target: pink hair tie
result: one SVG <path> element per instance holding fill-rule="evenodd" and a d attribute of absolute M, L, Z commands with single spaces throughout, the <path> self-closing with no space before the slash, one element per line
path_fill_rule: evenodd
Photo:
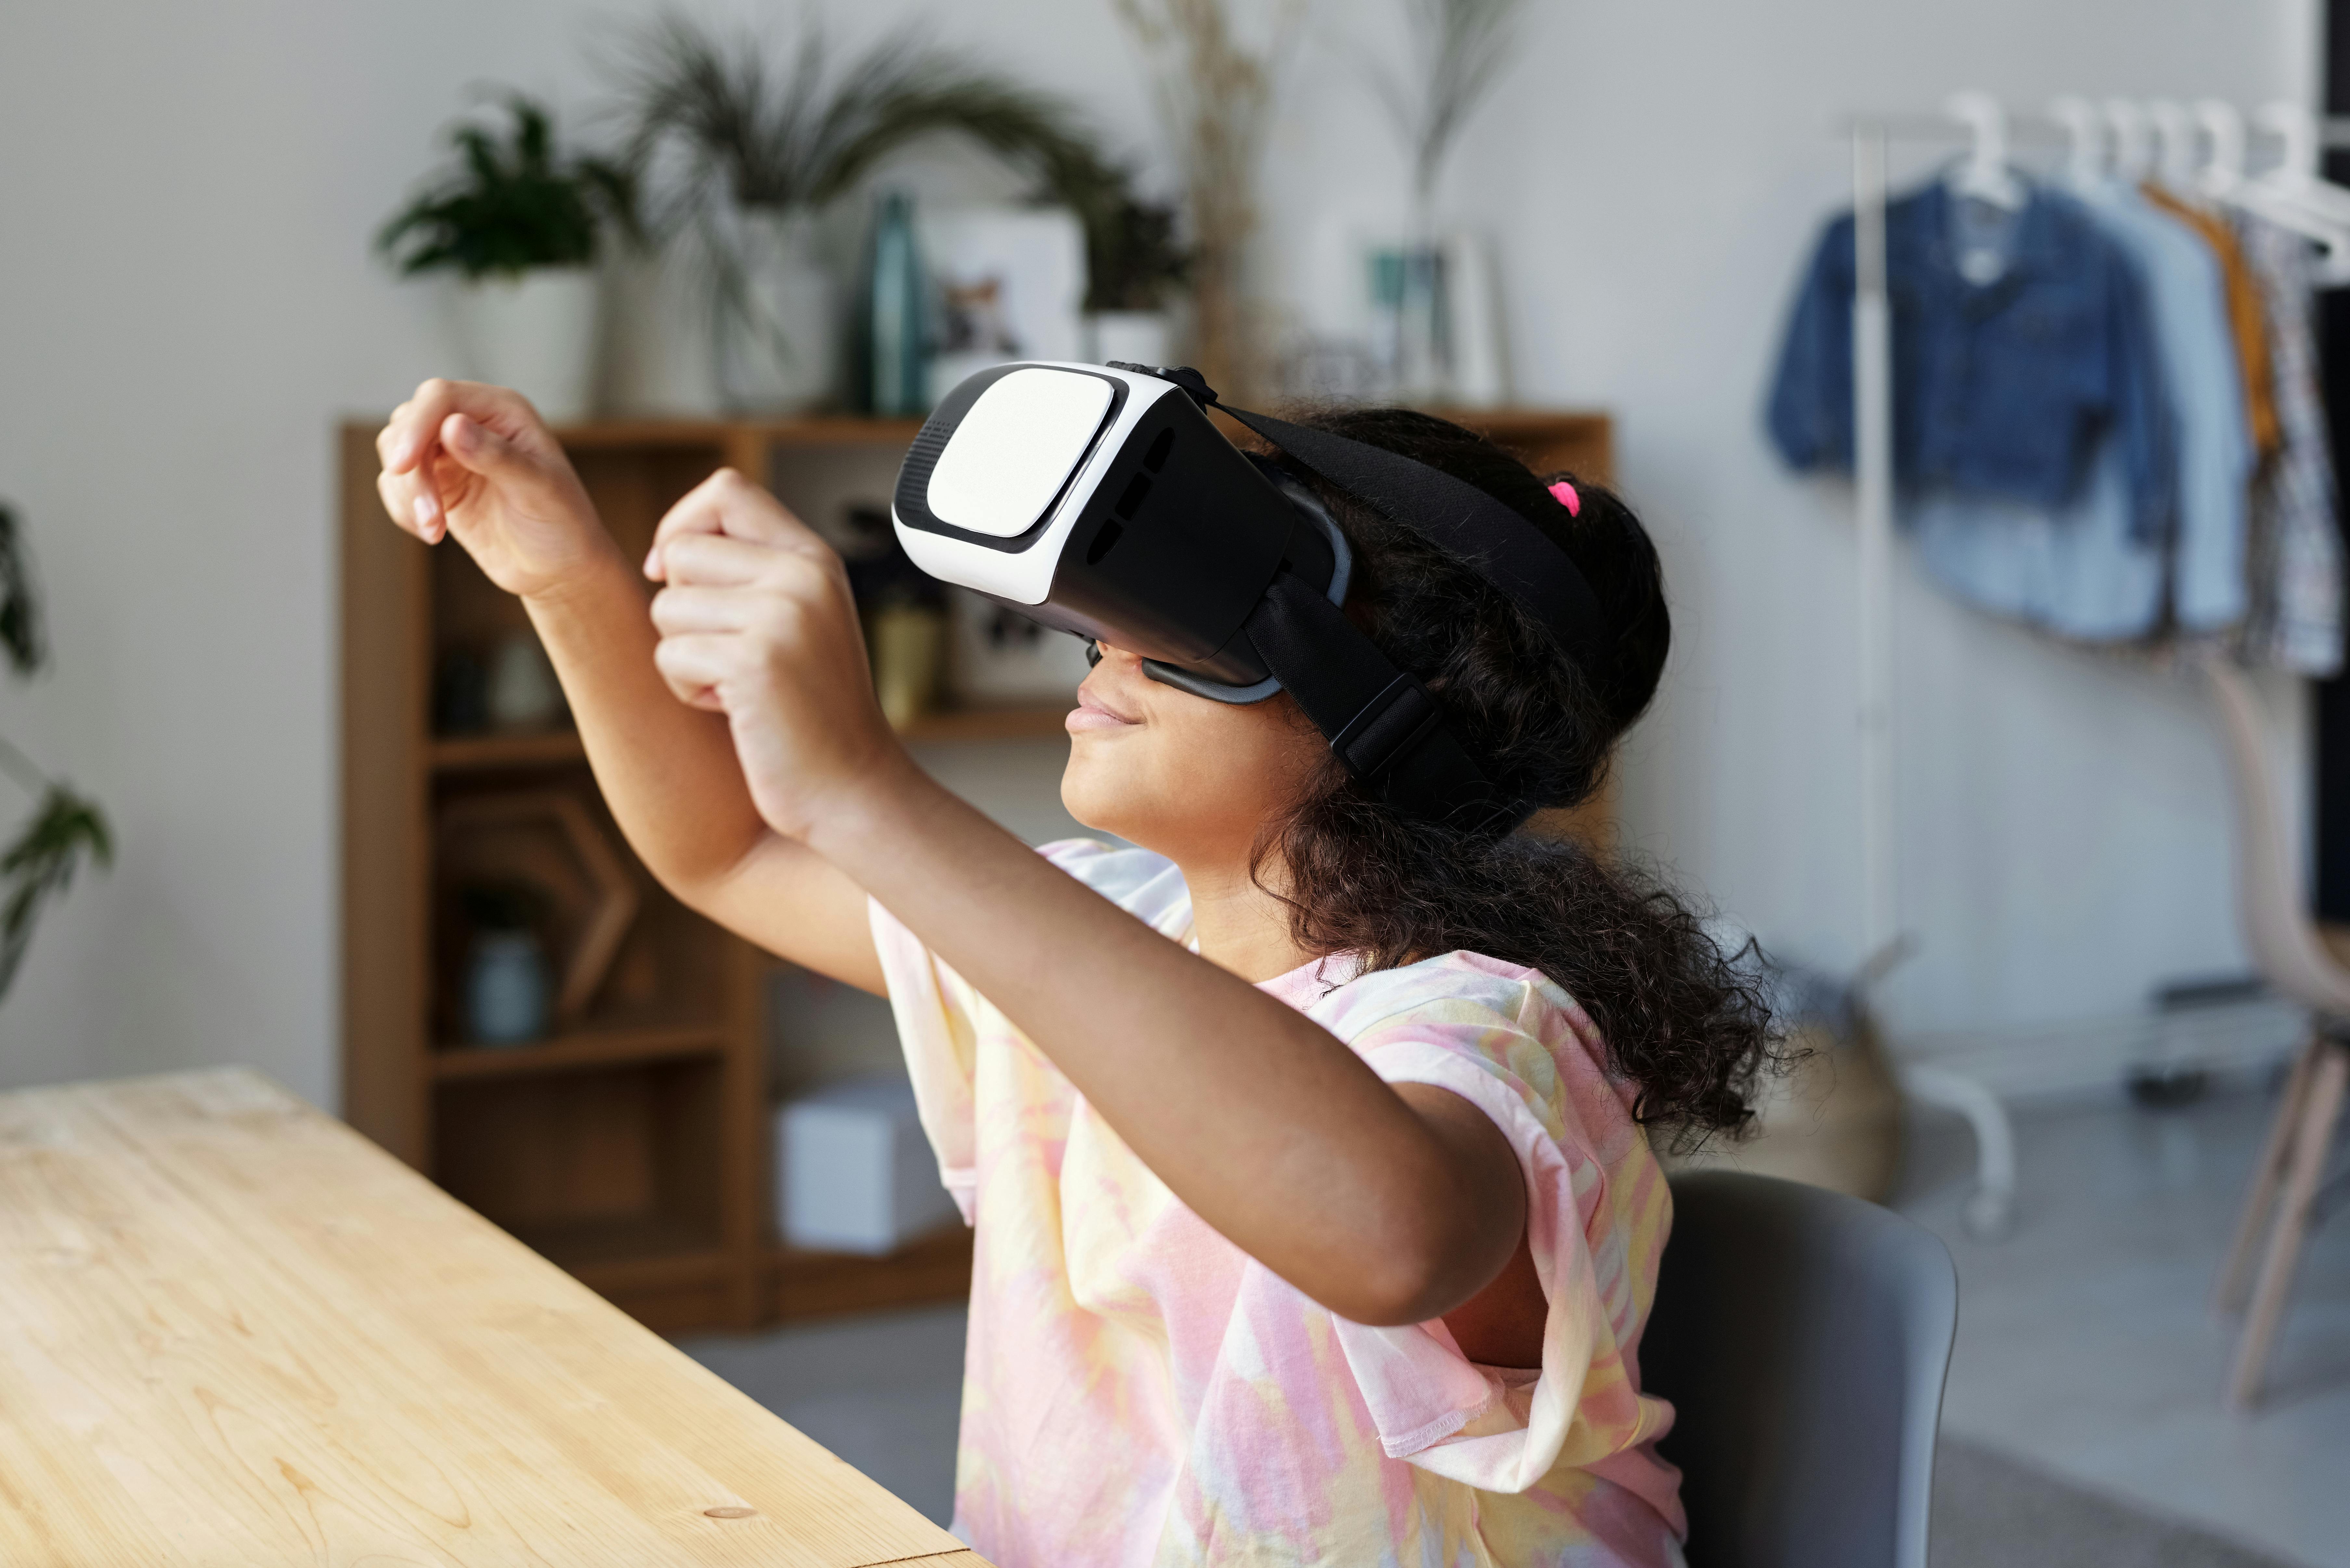
<path fill-rule="evenodd" d="M 1549 491 L 1569 513 L 1571 516 L 1579 517 L 1580 508 L 1579 495 L 1571 483 L 1563 480 L 1551 483 L 1548 487 Z"/>

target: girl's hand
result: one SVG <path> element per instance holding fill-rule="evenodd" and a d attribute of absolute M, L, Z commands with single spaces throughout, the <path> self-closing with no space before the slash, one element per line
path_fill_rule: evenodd
<path fill-rule="evenodd" d="M 376 441 L 383 466 L 378 488 L 394 522 L 431 545 L 452 534 L 498 587 L 525 598 L 550 592 L 612 551 L 611 543 L 567 458 L 525 398 L 507 389 L 434 379 L 421 384 L 413 397 L 396 410 Z"/>
<path fill-rule="evenodd" d="M 837 554 L 773 497 L 733 470 L 721 470 L 678 503 L 661 522 L 644 567 L 648 577 L 668 584 L 653 600 L 657 669 L 681 701 L 726 715 L 740 763 L 760 815 L 777 833 L 804 842 L 830 812 L 848 805 L 907 760 L 875 699 L 856 607 Z"/>

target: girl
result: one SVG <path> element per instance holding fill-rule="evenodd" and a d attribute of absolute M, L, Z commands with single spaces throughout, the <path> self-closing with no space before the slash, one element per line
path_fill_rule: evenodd
<path fill-rule="evenodd" d="M 977 1230 L 955 1529 L 1000 1568 L 1200 1563 L 1679 1563 L 1678 1473 L 1654 1452 L 1671 1409 L 1639 1393 L 1637 1350 L 1670 1217 L 1644 1126 L 1734 1130 L 1766 1042 L 1759 1002 L 1680 903 L 1570 845 L 1527 835 L 1474 836 L 1404 818 L 1351 784 L 1290 698 L 1225 706 L 1151 681 L 1135 655 L 1107 645 L 1079 694 L 1062 796 L 1074 816 L 1140 847 L 1071 840 L 1033 853 L 923 774 L 879 711 L 842 563 L 771 496 L 732 471 L 712 475 L 661 521 L 641 575 L 663 585 L 650 605 L 546 427 L 514 392 L 435 379 L 396 411 L 379 441 L 390 515 L 430 544 L 452 536 L 526 608 L 563 680 L 600 788 L 646 866 L 684 902 L 785 959 L 890 999 L 943 1179 Z M 1515 801 L 1553 807 L 1586 801 L 1657 683 L 1669 639 L 1657 555 L 1635 518 L 1598 486 L 1543 483 L 1499 449 L 1441 420 L 1383 410 L 1316 416 L 1313 423 L 1437 465 L 1515 507 L 1566 551 L 1593 586 L 1606 623 L 1584 665 L 1471 569 L 1330 485 L 1314 485 L 1352 542 L 1358 575 L 1347 608 L 1396 663 L 1437 691 L 1451 730 Z"/>

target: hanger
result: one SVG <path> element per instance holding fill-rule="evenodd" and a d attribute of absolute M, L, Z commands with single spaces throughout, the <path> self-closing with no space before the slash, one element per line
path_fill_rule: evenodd
<path fill-rule="evenodd" d="M 2133 101 L 2117 98 L 2106 100 L 2104 113 L 2113 133 L 2112 172 L 2116 179 L 2128 185 L 2139 184 L 2151 171 L 2153 161 L 2153 142 L 2146 112 Z"/>
<path fill-rule="evenodd" d="M 2076 191 L 2091 191 L 2105 182 L 2107 153 L 2107 125 L 2086 98 L 2067 94 L 2052 100 L 2047 109 L 2048 117 L 2064 128 L 2068 137 L 2068 151 L 2064 166 L 2065 182 Z"/>
<path fill-rule="evenodd" d="M 2147 113 L 2153 125 L 2159 151 L 2157 174 L 2159 183 L 2177 195 L 2188 195 L 2194 192 L 2197 130 L 2193 118 L 2183 105 L 2174 100 L 2155 100 L 2147 106 Z"/>
<path fill-rule="evenodd" d="M 2279 101 L 2263 107 L 2255 116 L 2256 124 L 2282 142 L 2279 162 L 2260 176 L 2248 181 L 2233 193 L 2238 202 L 2265 218 L 2316 242 L 2324 250 L 2314 279 L 2327 287 L 2350 284 L 2350 191 L 2320 177 L 2318 171 L 2320 152 L 2316 119 L 2304 105 Z"/>
<path fill-rule="evenodd" d="M 2012 212 L 2021 210 L 2030 200 L 2029 189 L 2008 164 L 2007 115 L 1997 99 L 1983 92 L 1969 91 L 1955 94 L 1946 102 L 1946 112 L 1967 126 L 1972 138 L 1969 155 L 1951 170 L 1948 182 L 1952 192 Z"/>
<path fill-rule="evenodd" d="M 2195 182 L 2208 195 L 2224 199 L 2244 187 L 2248 135 L 2244 118 L 2232 105 L 2219 99 L 2202 99 L 2194 106 L 2193 113 L 2210 146 L 2210 155 Z"/>
<path fill-rule="evenodd" d="M 2256 124 L 2282 140 L 2280 161 L 2250 184 L 2266 194 L 2350 221 L 2350 191 L 2321 178 L 2318 129 L 2314 115 L 2304 105 L 2275 101 L 2256 112 Z"/>

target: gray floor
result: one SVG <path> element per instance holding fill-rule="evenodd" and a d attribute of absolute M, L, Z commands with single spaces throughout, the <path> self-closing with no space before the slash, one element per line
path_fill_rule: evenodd
<path fill-rule="evenodd" d="M 1936 1568 L 2350 1568 L 2350 1216 L 2314 1236 L 2271 1378 L 2276 1392 L 2256 1417 L 2230 1418 L 2218 1402 L 2231 1333 L 2209 1314 L 2205 1299 L 2270 1106 L 2265 1095 L 2240 1091 L 2174 1112 L 2142 1112 L 2118 1102 L 2028 1113 L 2018 1119 L 2022 1217 L 2012 1236 L 1989 1245 L 1966 1239 L 1956 1222 L 1968 1155 L 1962 1128 L 1928 1123 L 1913 1139 L 1904 1209 L 1950 1241 L 1962 1282 L 1960 1336 L 1949 1392 L 1935 1525 Z M 689 1341 L 689 1352 L 933 1518 L 949 1514 L 963 1314 L 938 1310 L 745 1337 Z"/>
<path fill-rule="evenodd" d="M 2287 1568 L 2282 1562 L 2178 1519 L 2058 1480 L 2043 1467 L 2017 1460 L 1947 1433 L 1939 1452 L 1931 1532 L 1932 1568 Z"/>
<path fill-rule="evenodd" d="M 1922 1128 L 1913 1146 L 1906 1210 L 1943 1235 L 1957 1259 L 1961 1283 L 1959 1338 L 1945 1409 L 1945 1432 L 2040 1468 L 2045 1473 L 2317 1568 L 2350 1568 L 2350 1219 L 2341 1218 L 2312 1235 L 2270 1376 L 2272 1394 L 2253 1417 L 2230 1417 L 2220 1403 L 2234 1329 L 2209 1311 L 2210 1291 L 2273 1102 L 2262 1092 L 2236 1092 L 2176 1112 L 2140 1111 L 2117 1102 L 2028 1115 L 2019 1120 L 2020 1221 L 2012 1236 L 1992 1244 L 1967 1240 L 1956 1219 L 1965 1189 L 1963 1134 L 1938 1125 Z"/>
<path fill-rule="evenodd" d="M 951 1514 L 966 1314 L 959 1306 L 847 1320 L 750 1336 L 700 1336 L 680 1342 L 691 1355 L 942 1525 Z"/>

